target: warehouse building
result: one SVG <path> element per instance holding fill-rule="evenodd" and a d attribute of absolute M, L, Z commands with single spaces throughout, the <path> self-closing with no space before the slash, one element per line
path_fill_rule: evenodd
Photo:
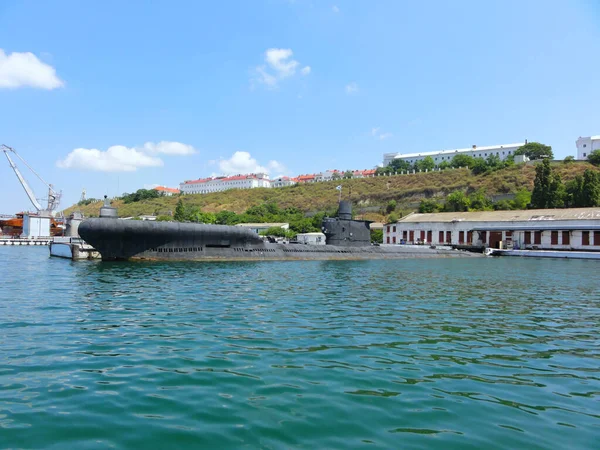
<path fill-rule="evenodd" d="M 419 213 L 410 214 L 395 223 L 386 224 L 384 228 L 384 244 L 404 244 L 449 245 L 460 247 L 569 250 L 579 250 L 600 251 L 600 208 L 573 208 L 569 209 L 547 209 L 511 211 L 456 212 L 423 214 Z"/>

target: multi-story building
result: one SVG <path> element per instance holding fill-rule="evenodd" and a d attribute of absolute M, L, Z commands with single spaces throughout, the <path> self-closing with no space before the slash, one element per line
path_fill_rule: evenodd
<path fill-rule="evenodd" d="M 523 143 L 507 144 L 482 147 L 478 147 L 474 145 L 470 148 L 457 149 L 451 150 L 445 150 L 430 152 L 400 154 L 402 153 L 388 153 L 384 154 L 383 165 L 387 166 L 395 159 L 400 159 L 412 164 L 423 159 L 428 156 L 432 157 L 436 165 L 442 163 L 443 161 L 450 162 L 455 155 L 462 154 L 474 157 L 486 158 L 491 155 L 499 156 L 502 161 L 513 153 L 520 147 L 526 144 L 526 142 Z"/>
<path fill-rule="evenodd" d="M 577 150 L 577 159 L 582 160 L 586 160 L 589 154 L 590 153 L 595 150 L 600 150 L 600 134 L 595 136 L 587 137 L 579 137 L 576 142 Z"/>
<path fill-rule="evenodd" d="M 253 174 L 239 175 L 225 177 L 212 177 L 201 179 L 186 181 L 180 184 L 181 192 L 185 194 L 203 194 L 223 191 L 231 189 L 249 189 L 261 187 L 267 188 L 271 188 L 271 182 L 266 174 L 262 173 Z"/>

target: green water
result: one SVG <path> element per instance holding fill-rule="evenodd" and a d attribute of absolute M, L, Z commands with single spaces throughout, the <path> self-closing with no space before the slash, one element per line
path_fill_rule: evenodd
<path fill-rule="evenodd" d="M 598 448 L 600 440 L 600 303 L 598 262 L 499 258 L 379 261 L 227 263 L 99 263 L 49 259 L 47 248 L 0 247 L 0 448 L 311 448 L 458 448 L 565 449 Z"/>

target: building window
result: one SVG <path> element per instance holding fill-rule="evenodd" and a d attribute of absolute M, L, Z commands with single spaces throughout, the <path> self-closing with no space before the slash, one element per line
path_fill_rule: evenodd
<path fill-rule="evenodd" d="M 452 233 L 451 231 L 447 231 L 446 234 L 446 243 L 451 243 L 452 239 Z"/>
<path fill-rule="evenodd" d="M 594 246 L 600 246 L 600 231 L 595 231 L 594 234 Z"/>
<path fill-rule="evenodd" d="M 562 245 L 570 245 L 570 235 L 569 231 L 563 231 L 562 234 Z"/>
<path fill-rule="evenodd" d="M 583 153 L 583 157 L 586 157 L 588 155 L 585 153 Z"/>
<path fill-rule="evenodd" d="M 390 242 L 390 238 L 391 237 L 387 236 L 387 244 L 391 243 Z"/>
<path fill-rule="evenodd" d="M 529 231 L 525 231 L 524 236 L 524 244 L 527 245 L 531 244 L 531 232 Z"/>
<path fill-rule="evenodd" d="M 407 236 L 407 232 L 405 229 L 403 232 L 403 238 L 406 242 Z"/>
<path fill-rule="evenodd" d="M 586 148 L 586 144 L 583 144 L 583 147 Z"/>
<path fill-rule="evenodd" d="M 396 230 L 396 226 L 393 226 L 393 231 L 395 234 Z"/>
<path fill-rule="evenodd" d="M 590 245 L 589 236 L 589 231 L 583 231 L 582 234 L 582 244 L 583 246 L 587 246 Z"/>
<path fill-rule="evenodd" d="M 393 243 L 396 244 L 396 236 L 393 236 Z"/>
<path fill-rule="evenodd" d="M 551 231 L 551 245 L 558 245 L 558 231 Z"/>
<path fill-rule="evenodd" d="M 459 244 L 464 244 L 464 231 L 459 231 Z"/>
<path fill-rule="evenodd" d="M 390 227 L 388 224 L 387 229 L 387 233 L 390 233 Z"/>
<path fill-rule="evenodd" d="M 540 231 L 535 231 L 534 234 L 534 244 L 537 245 L 541 245 L 541 236 L 542 232 Z"/>
<path fill-rule="evenodd" d="M 444 243 L 444 233 L 443 231 L 439 231 L 439 234 L 438 241 L 440 244 Z"/>

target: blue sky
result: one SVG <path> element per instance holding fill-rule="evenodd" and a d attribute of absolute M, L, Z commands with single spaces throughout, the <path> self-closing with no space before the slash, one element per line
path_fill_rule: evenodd
<path fill-rule="evenodd" d="M 0 142 L 14 147 L 45 179 L 63 190 L 65 207 L 77 201 L 84 186 L 89 197 L 111 196 L 158 184 L 175 187 L 183 180 L 263 166 L 273 175 L 308 173 L 322 170 L 371 168 L 380 163 L 384 152 L 414 152 L 520 142 L 525 139 L 551 144 L 558 158 L 575 154 L 575 139 L 600 133 L 600 2 L 592 0 L 419 2 L 282 0 L 209 2 L 191 1 L 0 1 Z M 0 161 L 0 213 L 12 213 L 31 207 L 8 163 Z M 24 170 L 39 198 L 44 195 L 43 186 Z"/>

